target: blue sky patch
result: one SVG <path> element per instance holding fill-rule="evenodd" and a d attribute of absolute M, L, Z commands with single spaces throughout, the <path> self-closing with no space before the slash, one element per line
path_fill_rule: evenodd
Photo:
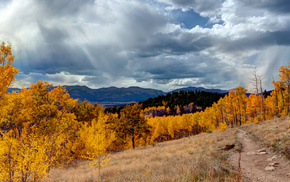
<path fill-rule="evenodd" d="M 183 27 L 181 28 L 191 29 L 198 25 L 201 27 L 211 28 L 213 24 L 209 23 L 209 19 L 201 16 L 197 13 L 196 13 L 192 10 L 185 11 L 185 12 L 180 9 L 177 10 L 174 10 L 172 11 L 173 23 L 178 24 L 179 24 Z"/>

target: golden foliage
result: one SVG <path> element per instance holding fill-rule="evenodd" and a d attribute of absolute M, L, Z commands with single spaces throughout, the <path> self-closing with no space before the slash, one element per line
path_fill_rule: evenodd
<path fill-rule="evenodd" d="M 112 142 L 116 140 L 116 138 L 115 134 L 112 130 L 108 130 L 108 127 L 106 123 L 108 119 L 108 116 L 107 116 L 102 113 L 100 113 L 98 119 L 99 120 L 93 119 L 90 124 L 86 123 L 87 124 L 82 125 L 78 133 L 79 139 L 78 137 L 77 143 L 74 148 L 75 152 L 79 152 L 79 157 L 85 159 L 92 160 L 92 165 L 96 165 L 100 162 L 97 160 L 106 154 L 108 154 L 107 153 Z M 104 157 L 104 159 L 100 165 L 105 164 L 106 159 Z"/>
<path fill-rule="evenodd" d="M 12 84 L 15 79 L 15 75 L 19 72 L 19 69 L 15 68 L 13 65 L 14 60 L 14 56 L 12 55 L 11 44 L 5 44 L 3 41 L 2 44 L 0 46 L 0 97 L 1 99 L 6 92 L 7 92 L 7 88 Z"/>

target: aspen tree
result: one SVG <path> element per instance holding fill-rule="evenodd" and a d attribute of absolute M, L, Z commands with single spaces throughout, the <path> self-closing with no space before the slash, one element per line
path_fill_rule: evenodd
<path fill-rule="evenodd" d="M 108 155 L 110 144 L 111 146 L 112 142 L 116 140 L 116 138 L 115 133 L 111 130 L 109 128 L 107 123 L 108 117 L 107 115 L 100 111 L 97 119 L 93 119 L 89 125 L 89 123 L 85 123 L 81 128 L 78 133 L 79 137 L 76 150 L 79 150 L 80 154 L 79 154 L 81 158 L 91 160 L 90 166 L 95 166 L 98 168 L 99 172 L 100 179 L 101 177 L 100 169 L 105 166 L 109 164 L 108 163 L 110 159 Z"/>
<path fill-rule="evenodd" d="M 46 176 L 47 172 L 52 168 L 66 165 L 72 159 L 71 150 L 73 144 L 72 139 L 72 135 L 75 131 L 75 116 L 70 111 L 78 101 L 70 98 L 70 97 L 62 87 L 57 87 L 51 90 L 48 88 L 52 85 L 46 82 L 39 81 L 35 84 L 32 84 L 30 89 L 22 89 L 21 92 L 13 92 L 10 94 L 6 94 L 4 99 L 5 105 L 2 105 L 1 110 L 1 123 L 3 134 L 7 136 L 2 138 L 2 145 L 10 147 L 9 142 L 13 141 L 13 146 L 17 148 L 17 150 L 8 150 L 4 151 L 4 156 L 11 155 L 15 156 L 9 159 L 16 161 L 17 165 L 12 174 L 14 181 L 21 179 L 21 181 L 27 181 L 32 179 L 38 180 Z M 3 160 L 0 160 L 1 164 L 0 165 L 5 165 Z"/>
<path fill-rule="evenodd" d="M 242 123 L 242 112 L 244 112 L 244 119 L 246 123 L 247 119 L 246 110 L 246 105 L 247 99 L 246 92 L 247 90 L 243 88 L 245 87 L 238 86 L 236 89 L 235 93 L 237 97 L 237 101 L 236 103 L 238 107 L 239 114 L 238 117 L 239 125 L 243 124 Z"/>
<path fill-rule="evenodd" d="M 282 96 L 283 99 L 285 99 L 285 107 L 287 107 L 286 114 L 287 115 L 290 111 L 290 64 L 289 62 L 288 66 L 286 66 L 282 65 L 279 70 L 280 87 L 284 90 L 285 90 L 284 93 L 285 96 L 284 97 Z M 280 93 L 283 94 L 283 92 Z"/>
<path fill-rule="evenodd" d="M 2 43 L 0 46 L 0 97 L 1 99 L 6 92 L 7 92 L 7 88 L 11 86 L 13 83 L 15 79 L 15 75 L 19 73 L 19 69 L 15 68 L 13 65 L 14 60 L 15 58 L 12 54 L 12 49 L 11 44 L 2 42 Z"/>

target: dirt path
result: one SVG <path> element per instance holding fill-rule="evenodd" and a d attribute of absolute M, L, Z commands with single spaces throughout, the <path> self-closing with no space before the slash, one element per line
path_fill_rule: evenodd
<path fill-rule="evenodd" d="M 246 135 L 244 131 L 240 130 L 239 129 L 238 138 L 242 145 L 241 158 L 240 163 L 242 174 L 246 179 L 246 181 L 261 182 L 290 182 L 290 162 L 280 158 L 272 153 L 271 153 L 269 148 L 262 148 L 257 145 L 250 137 Z M 233 154 L 230 158 L 231 163 L 238 169 L 239 154 L 238 152 Z"/>

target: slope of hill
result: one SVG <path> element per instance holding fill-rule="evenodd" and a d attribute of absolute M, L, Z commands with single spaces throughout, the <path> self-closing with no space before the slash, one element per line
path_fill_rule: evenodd
<path fill-rule="evenodd" d="M 110 154 L 111 160 L 108 167 L 107 165 L 100 170 L 101 174 L 101 180 L 97 168 L 91 167 L 90 168 L 89 161 L 74 161 L 69 167 L 52 170 L 47 178 L 42 181 L 55 181 L 118 181 L 122 182 L 135 181 L 142 181 L 146 182 L 159 181 L 232 181 L 228 179 L 235 179 L 235 171 L 226 160 L 227 151 L 218 150 L 226 144 L 231 144 L 236 142 L 235 136 L 236 132 L 236 129 L 230 129 L 225 132 L 206 133 L 177 140 L 158 143 L 154 146 L 140 147 Z"/>
<path fill-rule="evenodd" d="M 225 94 L 219 93 L 214 93 L 202 91 L 201 92 L 191 91 L 180 91 L 178 92 L 168 93 L 165 95 L 161 95 L 157 97 L 149 99 L 139 102 L 143 104 L 143 108 L 152 107 L 165 106 L 166 108 L 169 107 L 171 111 L 175 113 L 175 107 L 179 105 L 181 113 L 182 114 L 186 113 L 186 111 L 184 111 L 184 107 L 189 105 L 190 103 L 194 103 L 195 106 L 199 106 L 203 109 L 210 106 L 215 102 L 216 102 L 221 98 L 225 96 Z"/>
<path fill-rule="evenodd" d="M 98 169 L 94 168 L 89 165 L 90 161 L 75 161 L 65 168 L 61 168 L 52 170 L 49 175 L 43 182 L 50 181 L 93 181 L 100 180 L 100 176 L 103 181 L 184 181 L 282 181 L 289 181 L 290 177 L 289 170 L 289 161 L 282 157 L 288 154 L 285 149 L 289 148 L 290 134 L 289 128 L 290 128 L 289 118 L 281 118 L 262 122 L 258 124 L 253 123 L 244 125 L 240 127 L 230 128 L 223 132 L 216 131 L 212 133 L 205 133 L 176 140 L 158 143 L 154 146 L 141 147 L 134 149 L 130 149 L 110 154 L 111 160 L 108 166 L 103 167 L 99 176 Z M 248 154 L 262 148 L 269 153 L 265 155 L 260 154 L 255 156 Z M 265 169 L 270 163 L 275 163 L 274 171 L 266 171 Z M 242 149 L 248 151 L 243 153 L 242 158 L 240 158 L 238 151 Z M 251 149 L 244 145 L 244 139 L 247 139 L 247 144 L 251 142 Z M 248 164 L 242 161 L 253 158 Z M 243 137 L 239 137 L 241 130 L 244 132 Z M 278 155 L 275 156 L 270 149 L 274 150 Z M 241 170 L 238 169 L 239 161 L 240 160 Z M 234 145 L 232 149 L 226 147 Z M 269 162 L 268 158 L 273 160 Z"/>

